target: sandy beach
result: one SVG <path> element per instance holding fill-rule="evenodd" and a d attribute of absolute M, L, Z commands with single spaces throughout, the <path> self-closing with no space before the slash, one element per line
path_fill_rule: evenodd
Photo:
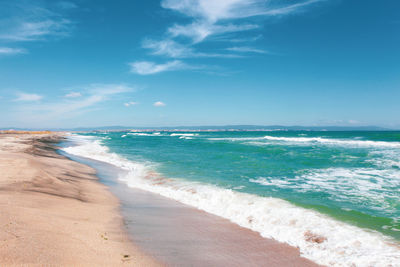
<path fill-rule="evenodd" d="M 62 134 L 0 134 L 0 228 L 0 266 L 157 266 L 157 262 L 131 243 L 124 230 L 122 218 L 119 213 L 119 201 L 97 180 L 94 169 L 82 164 L 70 160 L 56 153 L 54 145 L 62 139 Z"/>
<path fill-rule="evenodd" d="M 63 134 L 52 133 L 36 134 L 25 134 L 0 134 L 0 220 L 1 224 L 0 239 L 0 265 L 5 266 L 159 266 L 165 264 L 169 266 L 269 266 L 317 266 L 313 262 L 301 257 L 298 249 L 272 240 L 263 238 L 257 233 L 241 227 L 226 220 L 152 193 L 127 187 L 116 180 L 119 170 L 106 164 L 82 158 L 70 159 L 57 152 L 57 144 L 64 138 Z"/>

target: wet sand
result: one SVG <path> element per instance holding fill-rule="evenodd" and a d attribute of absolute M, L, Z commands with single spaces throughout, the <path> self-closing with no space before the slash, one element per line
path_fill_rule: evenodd
<path fill-rule="evenodd" d="M 100 183 L 95 175 L 95 170 L 85 165 L 72 161 L 56 153 L 55 146 L 63 136 L 61 134 L 0 134 L 0 266 L 158 266 L 157 262 L 130 241 L 124 228 L 123 221 L 119 211 L 119 201 L 111 194 L 106 186 Z"/>
<path fill-rule="evenodd" d="M 263 238 L 257 233 L 237 225 L 227 220 L 199 210 L 170 199 L 142 190 L 130 188 L 118 181 L 117 177 L 120 170 L 108 164 L 77 157 L 73 158 L 91 166 L 98 170 L 98 175 L 103 183 L 109 186 L 110 190 L 120 199 L 122 206 L 122 212 L 127 229 L 133 242 L 160 261 L 170 266 L 317 266 L 316 264 L 300 256 L 299 250 L 288 245 L 269 239 Z"/>

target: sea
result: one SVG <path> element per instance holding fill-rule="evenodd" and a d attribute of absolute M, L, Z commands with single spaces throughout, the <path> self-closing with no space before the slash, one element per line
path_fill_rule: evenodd
<path fill-rule="evenodd" d="M 234 223 L 257 232 L 263 237 L 277 240 L 299 248 L 301 255 L 319 264 L 331 266 L 400 266 L 400 132 L 388 131 L 367 132 L 359 131 L 230 131 L 133 131 L 73 133 L 67 137 L 73 143 L 62 149 L 69 154 L 109 163 L 125 171 L 117 178 L 128 186 L 152 192 L 227 219 Z"/>

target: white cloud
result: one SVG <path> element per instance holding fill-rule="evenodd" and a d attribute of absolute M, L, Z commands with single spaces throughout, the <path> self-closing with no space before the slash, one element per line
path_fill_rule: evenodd
<path fill-rule="evenodd" d="M 268 52 L 264 50 L 251 47 L 246 47 L 242 46 L 244 47 L 231 47 L 226 49 L 226 50 L 235 52 L 250 53 L 254 53 L 267 54 Z"/>
<path fill-rule="evenodd" d="M 66 27 L 69 23 L 69 20 L 63 19 L 59 21 L 55 21 L 50 19 L 48 20 L 33 22 L 24 21 L 15 26 L 7 32 L 0 33 L 0 39 L 12 41 L 30 41 L 39 40 L 47 36 L 53 35 L 54 36 L 61 36 L 66 34 Z"/>
<path fill-rule="evenodd" d="M 0 47 L 0 55 L 11 55 L 27 53 L 27 51 L 25 49 L 17 48 L 4 47 Z"/>
<path fill-rule="evenodd" d="M 158 101 L 154 103 L 153 106 L 158 107 L 163 107 L 167 105 L 163 102 L 159 101 Z"/>
<path fill-rule="evenodd" d="M 1 24 L 0 31 L 0 40 L 11 41 L 28 41 L 41 40 L 50 36 L 64 36 L 68 33 L 71 23 L 71 21 L 67 19 L 62 15 L 47 8 L 45 4 L 32 1 L 28 2 L 24 1 L 8 1 L 0 3 L 0 17 L 2 17 L 0 24 Z"/>
<path fill-rule="evenodd" d="M 274 16 L 285 15 L 296 12 L 309 5 L 312 4 L 323 1 L 327 1 L 325 0 L 309 0 L 305 1 L 297 1 L 297 3 L 292 4 L 284 6 L 279 6 L 271 9 L 265 10 L 264 11 L 259 13 L 258 15 L 267 15 Z"/>
<path fill-rule="evenodd" d="M 139 104 L 138 102 L 130 101 L 131 102 L 124 103 L 124 106 L 128 107 L 131 106 Z"/>
<path fill-rule="evenodd" d="M 290 4 L 286 1 L 280 1 L 272 0 L 268 1 L 262 0 L 222 0 L 218 1 L 214 0 L 163 0 L 161 4 L 163 8 L 170 9 L 200 20 L 205 20 L 212 23 L 218 22 L 219 20 L 223 20 L 245 18 L 263 15 L 276 15 L 285 14 L 296 11 L 298 9 L 313 3 L 321 1 L 322 0 L 292 0 Z"/>
<path fill-rule="evenodd" d="M 248 46 L 226 48 L 225 51 L 236 52 L 230 54 L 206 52 L 200 52 L 195 49 L 196 45 L 202 42 L 213 40 L 214 41 L 239 42 L 253 42 L 260 38 L 260 34 L 250 38 L 243 38 L 243 36 L 236 36 L 241 32 L 254 30 L 260 28 L 259 20 L 251 19 L 256 16 L 280 16 L 294 13 L 302 9 L 311 4 L 325 0 L 292 0 L 288 1 L 278 0 L 161 0 L 161 7 L 183 14 L 190 19 L 188 23 L 184 24 L 177 23 L 167 28 L 166 35 L 162 41 L 156 41 L 147 39 L 142 44 L 143 48 L 150 49 L 153 55 L 164 56 L 172 58 L 207 57 L 222 57 L 229 58 L 246 56 L 244 53 L 259 53 L 265 54 L 268 52 L 263 49 Z M 137 73 L 143 75 L 152 74 L 170 70 L 188 69 L 183 62 L 175 60 L 162 64 L 156 64 L 152 62 L 144 61 L 131 63 L 131 72 Z"/>
<path fill-rule="evenodd" d="M 178 43 L 173 40 L 169 39 L 158 41 L 148 39 L 143 42 L 143 48 L 151 49 L 153 55 L 166 56 L 166 57 L 177 58 L 201 57 L 226 58 L 238 57 L 238 55 L 223 53 L 225 54 L 217 53 L 203 53 L 194 51 L 194 49 L 186 45 Z"/>
<path fill-rule="evenodd" d="M 184 25 L 175 25 L 167 30 L 174 36 L 184 36 L 189 37 L 195 42 L 203 41 L 207 37 L 211 35 L 255 29 L 259 25 L 243 24 L 226 24 L 227 21 L 253 17 L 256 16 L 275 16 L 289 14 L 295 12 L 301 8 L 322 0 L 293 0 L 289 5 L 288 2 L 277 1 L 253 0 L 222 0 L 218 1 L 212 0 L 162 0 L 162 7 L 176 11 L 192 18 L 194 22 Z"/>
<path fill-rule="evenodd" d="M 141 75 L 148 75 L 167 71 L 178 70 L 189 68 L 191 68 L 191 67 L 181 61 L 177 60 L 173 60 L 163 64 L 157 64 L 153 62 L 145 61 L 138 61 L 130 63 L 129 64 L 131 68 L 131 72 L 134 73 Z"/>
<path fill-rule="evenodd" d="M 33 101 L 38 101 L 42 99 L 43 97 L 43 96 L 36 94 L 25 93 L 19 92 L 21 93 L 17 93 L 17 99 L 16 97 L 15 101 L 24 101 L 28 102 Z"/>
<path fill-rule="evenodd" d="M 86 97 L 72 98 L 61 98 L 61 100 L 55 101 L 36 103 L 20 105 L 17 107 L 21 115 L 21 117 L 28 118 L 33 121 L 38 121 L 49 120 L 68 117 L 73 117 L 93 109 L 94 108 L 103 108 L 105 105 L 99 105 L 113 99 L 115 97 L 120 94 L 127 93 L 135 91 L 135 87 L 130 86 L 123 84 L 92 84 L 87 86 L 79 87 L 80 91 L 85 92 Z M 43 97 L 37 95 L 19 94 L 20 97 L 16 100 L 25 101 L 32 101 L 39 100 Z"/>
<path fill-rule="evenodd" d="M 188 0 L 184 1 L 176 0 L 162 0 L 162 7 L 174 10 L 184 14 L 188 16 L 194 17 L 199 19 L 203 19 L 211 22 L 215 22 L 221 19 L 229 19 L 241 17 L 247 17 L 252 15 L 257 10 L 257 5 L 261 5 L 259 4 L 266 1 L 244 0 L 224 0 L 220 1 L 210 0 Z"/>
<path fill-rule="evenodd" d="M 143 48 L 145 48 L 153 50 L 153 54 L 156 55 L 163 55 L 171 57 L 179 58 L 191 56 L 194 54 L 193 49 L 184 45 L 178 43 L 172 40 L 167 40 L 169 39 L 159 41 L 149 40 L 151 39 L 146 39 L 143 43 Z"/>
<path fill-rule="evenodd" d="M 71 92 L 67 94 L 64 96 L 67 98 L 75 98 L 80 97 L 83 95 L 79 92 Z"/>
<path fill-rule="evenodd" d="M 207 22 L 201 21 L 203 22 L 193 22 L 192 24 L 184 25 L 175 25 L 169 28 L 168 31 L 172 37 L 184 36 L 192 39 L 193 43 L 198 43 L 204 41 L 208 37 L 212 35 L 216 35 L 236 32 L 252 30 L 260 27 L 254 24 L 246 24 L 236 25 L 234 24 L 218 25 Z"/>
<path fill-rule="evenodd" d="M 82 88 L 84 90 L 91 94 L 95 94 L 105 96 L 123 93 L 135 91 L 137 89 L 134 87 L 132 87 L 125 84 L 92 84 L 90 85 Z"/>

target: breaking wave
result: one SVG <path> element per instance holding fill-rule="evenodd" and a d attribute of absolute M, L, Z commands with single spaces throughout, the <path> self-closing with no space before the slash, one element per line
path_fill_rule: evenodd
<path fill-rule="evenodd" d="M 73 141 L 77 142 L 76 146 L 67 147 L 63 149 L 67 153 L 109 163 L 127 171 L 127 175 L 119 178 L 129 186 L 152 192 L 175 200 L 227 219 L 239 225 L 260 233 L 263 237 L 270 238 L 300 248 L 301 255 L 320 264 L 334 266 L 394 266 L 400 262 L 400 249 L 397 243 L 391 239 L 379 233 L 363 229 L 338 221 L 314 211 L 296 206 L 286 201 L 277 198 L 263 197 L 202 183 L 188 181 L 183 179 L 176 179 L 166 178 L 155 172 L 145 164 L 130 161 L 110 151 L 99 139 L 86 137 L 72 136 Z M 286 182 L 270 181 L 285 186 Z M 262 179 L 254 182 L 262 182 Z"/>

